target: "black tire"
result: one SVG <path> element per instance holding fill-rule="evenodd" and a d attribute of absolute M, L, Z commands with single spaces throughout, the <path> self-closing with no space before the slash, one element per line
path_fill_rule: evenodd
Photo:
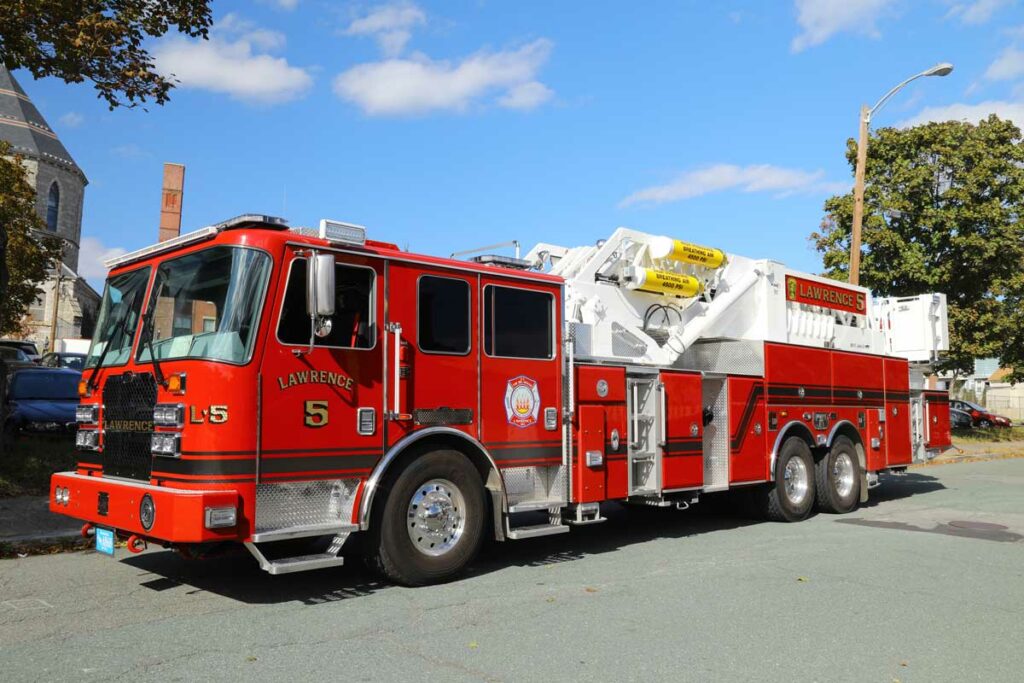
<path fill-rule="evenodd" d="M 815 490 L 817 507 L 820 511 L 836 514 L 844 514 L 855 510 L 860 500 L 861 472 L 857 451 L 852 441 L 848 437 L 840 436 L 835 439 L 831 448 L 815 465 Z"/>
<path fill-rule="evenodd" d="M 761 516 L 771 521 L 784 522 L 797 522 L 807 518 L 812 511 L 815 499 L 814 484 L 814 463 L 811 451 L 806 442 L 799 437 L 794 436 L 786 439 L 780 449 L 775 466 L 775 480 L 759 488 L 754 494 L 754 502 Z M 802 472 L 803 480 L 802 492 L 798 497 L 797 485 L 791 489 L 786 483 L 794 476 L 787 477 L 787 466 L 792 476 L 797 471 Z M 795 461 L 791 467 L 790 461 Z"/>
<path fill-rule="evenodd" d="M 418 456 L 407 464 L 387 488 L 377 492 L 384 497 L 380 515 L 374 518 L 375 526 L 371 529 L 370 564 L 383 575 L 396 583 L 408 586 L 418 586 L 451 580 L 461 573 L 474 558 L 481 544 L 487 507 L 485 501 L 484 488 L 479 473 L 462 453 L 452 450 L 435 450 Z M 434 499 L 435 514 L 429 522 L 425 519 L 410 521 L 411 505 L 417 500 L 427 506 Z M 425 525 L 454 517 L 462 520 L 450 529 L 444 522 L 439 530 L 422 530 Z M 451 486 L 434 484 L 426 486 L 432 482 L 446 482 Z M 415 541 L 410 527 L 418 534 Z"/>
<path fill-rule="evenodd" d="M 985 419 L 982 419 L 979 423 L 979 427 L 984 428 L 989 428 L 993 425 L 992 424 L 989 420 Z"/>

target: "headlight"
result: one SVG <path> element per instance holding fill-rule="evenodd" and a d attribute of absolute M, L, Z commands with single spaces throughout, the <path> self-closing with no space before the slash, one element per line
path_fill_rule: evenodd
<path fill-rule="evenodd" d="M 149 494 L 145 494 L 142 498 L 139 510 L 139 516 L 140 522 L 143 528 L 148 531 L 152 528 L 155 518 L 155 503 Z"/>
<path fill-rule="evenodd" d="M 79 429 L 76 435 L 76 447 L 81 450 L 95 451 L 99 450 L 99 432 L 94 429 Z"/>
<path fill-rule="evenodd" d="M 180 441 L 181 435 L 177 433 L 161 432 L 154 432 L 151 436 L 151 450 L 153 454 L 158 455 L 172 457 L 176 457 L 180 456 Z"/>
<path fill-rule="evenodd" d="M 96 404 L 79 404 L 76 408 L 76 422 L 79 424 L 96 424 L 98 421 L 99 406 Z"/>
<path fill-rule="evenodd" d="M 66 487 L 61 487 L 56 487 L 54 497 L 55 501 L 58 505 L 67 506 L 70 500 L 70 489 Z"/>
<path fill-rule="evenodd" d="M 183 404 L 158 404 L 154 407 L 153 416 L 153 423 L 158 426 L 176 427 L 181 428 L 184 423 L 184 415 L 185 409 Z"/>

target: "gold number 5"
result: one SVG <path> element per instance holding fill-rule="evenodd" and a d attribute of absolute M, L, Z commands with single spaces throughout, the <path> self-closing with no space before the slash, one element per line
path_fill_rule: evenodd
<path fill-rule="evenodd" d="M 329 420 L 328 415 L 328 401 L 324 400 L 311 400 L 305 402 L 305 415 L 304 422 L 306 426 L 317 428 L 322 427 L 327 425 Z"/>

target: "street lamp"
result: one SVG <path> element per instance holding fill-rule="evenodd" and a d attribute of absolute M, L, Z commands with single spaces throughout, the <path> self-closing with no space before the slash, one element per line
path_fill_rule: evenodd
<path fill-rule="evenodd" d="M 931 68 L 906 79 L 891 89 L 870 109 L 865 104 L 861 109 L 855 178 L 850 261 L 849 282 L 855 285 L 859 284 L 859 274 L 861 251 L 861 233 L 863 217 L 864 186 L 869 127 L 872 115 L 877 111 L 897 92 L 911 82 L 921 77 L 936 76 L 943 77 L 952 72 L 954 67 L 951 63 L 939 63 Z"/>

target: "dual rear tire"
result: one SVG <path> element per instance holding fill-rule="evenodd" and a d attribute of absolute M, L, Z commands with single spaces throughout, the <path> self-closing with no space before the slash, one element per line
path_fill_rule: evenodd
<path fill-rule="evenodd" d="M 762 515 L 771 521 L 796 522 L 807 518 L 815 507 L 824 512 L 842 514 L 854 510 L 859 502 L 861 477 L 857 450 L 847 437 L 837 437 L 828 452 L 816 462 L 809 445 L 801 438 L 794 436 L 784 440 L 776 461 L 774 481 L 756 492 L 756 503 Z"/>

